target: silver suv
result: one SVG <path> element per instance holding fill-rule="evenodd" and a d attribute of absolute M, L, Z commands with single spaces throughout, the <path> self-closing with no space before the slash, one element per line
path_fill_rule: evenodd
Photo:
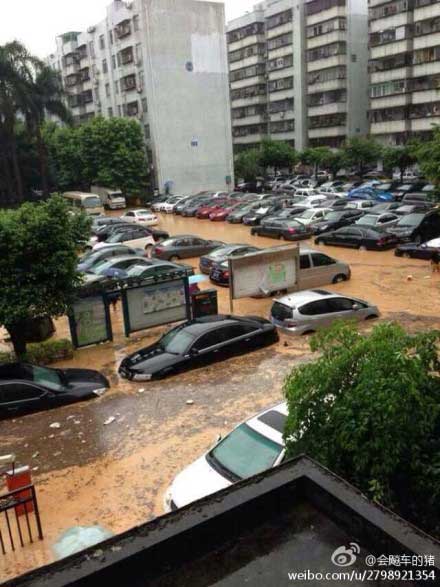
<path fill-rule="evenodd" d="M 290 334 L 310 334 L 321 328 L 330 326 L 337 319 L 352 319 L 360 321 L 378 318 L 380 313 L 377 307 L 365 301 L 318 289 L 303 291 L 291 294 L 275 300 L 272 305 L 270 318 L 273 324 L 283 331 Z"/>

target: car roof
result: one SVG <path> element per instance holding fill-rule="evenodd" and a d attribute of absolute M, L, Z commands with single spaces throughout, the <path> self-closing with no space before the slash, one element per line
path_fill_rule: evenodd
<path fill-rule="evenodd" d="M 265 437 L 284 447 L 284 442 L 283 438 L 284 428 L 288 413 L 287 402 L 283 402 L 267 409 L 246 421 L 246 424 L 251 428 Z"/>
<path fill-rule="evenodd" d="M 242 316 L 226 315 L 219 314 L 217 315 L 207 316 L 195 319 L 184 324 L 185 331 L 191 333 L 195 337 L 215 329 L 220 325 L 225 326 L 235 324 L 238 322 L 256 322 L 251 318 L 247 318 Z"/>
<path fill-rule="evenodd" d="M 306 303 L 324 299 L 328 299 L 334 297 L 340 297 L 340 294 L 336 294 L 326 290 L 318 289 L 313 290 L 305 290 L 289 294 L 280 298 L 273 300 L 293 308 L 301 306 Z"/>
<path fill-rule="evenodd" d="M 112 257 L 106 261 L 110 263 L 117 262 L 118 262 L 126 260 L 134 261 L 138 261 L 142 260 L 146 261 L 150 261 L 152 260 L 146 258 L 139 254 L 138 256 L 132 254 L 130 255 L 119 255 Z"/>

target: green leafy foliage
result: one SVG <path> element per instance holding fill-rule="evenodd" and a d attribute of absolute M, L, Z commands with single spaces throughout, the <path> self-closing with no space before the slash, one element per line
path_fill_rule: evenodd
<path fill-rule="evenodd" d="M 354 484 L 371 498 L 377 499 L 406 518 L 430 531 L 440 532 L 440 384 L 437 346 L 440 336 L 438 331 L 409 336 L 398 324 L 387 323 L 376 326 L 369 335 L 359 335 L 354 324 L 340 323 L 312 337 L 311 347 L 322 354 L 315 362 L 295 367 L 285 382 L 284 389 L 288 404 L 289 414 L 285 432 L 288 454 L 293 457 L 305 453 Z"/>
<path fill-rule="evenodd" d="M 148 167 L 143 140 L 142 129 L 137 121 L 121 118 L 104 119 L 100 117 L 75 128 L 54 128 L 50 126 L 45 130 L 45 136 L 49 149 L 58 186 L 60 190 L 80 188 L 88 190 L 94 184 L 121 189 L 127 195 L 139 194 L 148 186 Z"/>
<path fill-rule="evenodd" d="M 382 154 L 383 158 L 384 167 L 391 175 L 395 169 L 399 169 L 401 175 L 401 179 L 406 170 L 416 162 L 416 158 L 414 154 L 414 151 L 411 145 L 407 145 L 403 147 L 385 147 Z"/>
<path fill-rule="evenodd" d="M 424 176 L 430 180 L 438 189 L 440 192 L 440 127 L 435 127 L 432 140 L 421 142 L 413 146 L 413 151 L 419 163 L 420 168 Z"/>
<path fill-rule="evenodd" d="M 26 354 L 22 358 L 23 360 L 36 365 L 48 365 L 61 360 L 71 359 L 74 353 L 71 341 L 64 339 L 60 339 L 58 340 L 51 340 L 38 343 L 32 343 L 28 345 Z M 0 352 L 0 364 L 14 362 L 18 359 L 14 353 Z"/>
<path fill-rule="evenodd" d="M 344 146 L 343 151 L 345 163 L 347 165 L 355 168 L 361 178 L 364 174 L 368 166 L 376 164 L 382 155 L 382 146 L 375 140 L 369 137 L 365 138 L 355 137 L 348 140 Z"/>
<path fill-rule="evenodd" d="M 275 171 L 280 168 L 284 168 L 291 169 L 298 161 L 298 155 L 294 148 L 284 141 L 275 141 L 267 138 L 262 141 L 260 150 L 259 163 L 264 169 L 273 168 Z"/>
<path fill-rule="evenodd" d="M 60 197 L 54 197 L 41 204 L 24 204 L 17 210 L 0 211 L 0 323 L 9 331 L 17 355 L 23 355 L 26 349 L 23 333 L 23 325 L 28 319 L 47 315 L 53 317 L 63 315 L 71 302 L 80 279 L 77 269 L 77 250 L 81 248 L 90 235 L 90 220 L 83 214 L 71 214 L 66 204 Z"/>
<path fill-rule="evenodd" d="M 258 149 L 250 149 L 238 153 L 235 158 L 235 174 L 237 178 L 242 178 L 247 181 L 251 181 L 264 172 L 260 164 L 260 153 Z"/>

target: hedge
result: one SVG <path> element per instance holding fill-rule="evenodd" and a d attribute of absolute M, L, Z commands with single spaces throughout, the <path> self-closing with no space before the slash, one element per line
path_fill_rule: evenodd
<path fill-rule="evenodd" d="M 32 343 L 27 345 L 27 353 L 24 360 L 30 363 L 40 365 L 47 365 L 60 360 L 69 359 L 73 357 L 73 347 L 71 342 L 66 339 L 62 339 L 58 340 L 51 340 L 39 343 Z M 0 352 L 0 363 L 7 363 L 16 361 L 15 353 L 11 352 Z"/>

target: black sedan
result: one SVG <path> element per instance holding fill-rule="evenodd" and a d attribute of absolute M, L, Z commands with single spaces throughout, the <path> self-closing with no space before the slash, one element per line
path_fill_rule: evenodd
<path fill-rule="evenodd" d="M 395 255 L 399 257 L 404 257 L 420 259 L 427 260 L 431 260 L 434 253 L 440 253 L 440 238 L 437 238 L 422 244 L 413 243 L 399 244 L 395 251 Z"/>
<path fill-rule="evenodd" d="M 313 225 L 312 229 L 315 235 L 320 234 L 325 232 L 332 231 L 345 226 L 349 226 L 362 217 L 364 213 L 362 210 L 354 209 L 345 209 L 341 210 L 336 210 L 328 213 L 324 220 Z"/>
<path fill-rule="evenodd" d="M 118 372 L 122 377 L 136 381 L 146 381 L 167 376 L 185 370 L 194 368 L 225 359 L 231 356 L 245 353 L 278 342 L 278 335 L 275 327 L 267 319 L 256 317 L 242 317 L 215 315 L 192 320 L 173 328 L 154 344 L 138 351 L 122 361 Z"/>
<path fill-rule="evenodd" d="M 253 226 L 251 230 L 252 235 L 266 236 L 276 238 L 282 238 L 286 240 L 293 241 L 301 240 L 309 238 L 313 234 L 311 227 L 293 219 L 282 219 L 272 218 L 264 221 L 258 226 Z"/>
<path fill-rule="evenodd" d="M 224 261 L 224 262 L 217 264 L 212 267 L 209 275 L 210 281 L 218 285 L 223 286 L 229 286 L 230 280 L 229 265 L 228 261 Z"/>
<path fill-rule="evenodd" d="M 0 364 L 0 417 L 5 418 L 19 414 L 44 410 L 101 396 L 110 386 L 108 380 L 97 371 L 82 369 L 52 369 L 24 363 Z"/>
<path fill-rule="evenodd" d="M 120 223 L 105 225 L 101 227 L 95 231 L 95 235 L 97 238 L 98 242 L 103 242 L 107 240 L 111 235 L 117 232 L 129 231 L 133 230 L 133 223 L 124 222 Z M 159 229 L 155 229 L 148 227 L 142 227 L 148 234 L 152 236 L 155 242 L 158 242 L 169 237 L 168 232 Z"/>
<path fill-rule="evenodd" d="M 243 244 L 233 244 L 229 245 L 226 245 L 217 249 L 211 253 L 200 258 L 200 270 L 202 273 L 209 274 L 213 265 L 221 263 L 231 257 L 240 256 L 259 251 L 260 249 L 254 246 Z"/>
<path fill-rule="evenodd" d="M 251 203 L 246 203 L 240 204 L 233 209 L 226 219 L 227 223 L 236 224 L 242 223 L 245 216 L 251 212 L 256 210 L 262 206 L 259 202 L 253 202 Z"/>
<path fill-rule="evenodd" d="M 199 257 L 210 253 L 225 244 L 221 241 L 207 240 L 191 235 L 180 235 L 164 240 L 153 248 L 152 256 L 163 260 L 174 261 L 185 258 Z"/>
<path fill-rule="evenodd" d="M 282 210 L 282 203 L 280 202 L 275 203 L 266 201 L 262 203 L 260 207 L 250 212 L 243 217 L 243 224 L 253 226 L 259 225 L 262 219 L 266 217 L 275 215 L 277 211 Z"/>
<path fill-rule="evenodd" d="M 383 250 L 390 249 L 396 246 L 397 242 L 397 238 L 389 234 L 384 233 L 374 229 L 358 226 L 348 226 L 319 235 L 315 240 L 315 244 L 322 244 L 342 246 L 370 250 Z"/>

